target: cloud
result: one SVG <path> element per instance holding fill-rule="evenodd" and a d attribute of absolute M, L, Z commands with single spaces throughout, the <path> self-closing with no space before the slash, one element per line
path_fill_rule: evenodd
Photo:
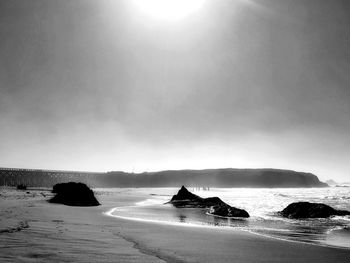
<path fill-rule="evenodd" d="M 20 1 L 2 2 L 0 9 L 0 38 L 5 40 L 0 42 L 0 91 L 1 145 L 0 156 L 5 166 L 45 166 L 60 169 L 127 169 L 134 164 L 139 164 L 140 169 L 154 169 L 170 167 L 187 168 L 204 166 L 272 166 L 282 168 L 297 168 L 330 174 L 336 161 L 330 156 L 337 156 L 342 163 L 336 174 L 344 179 L 350 152 L 342 146 L 348 141 L 350 100 L 349 81 L 350 60 L 348 27 L 350 17 L 343 1 L 281 1 L 265 0 L 259 6 L 228 1 L 217 4 L 210 2 L 210 7 L 186 23 L 168 26 L 154 22 L 141 21 L 123 1 L 113 4 L 109 1 L 77 1 L 70 3 L 64 1 L 25 3 Z"/>

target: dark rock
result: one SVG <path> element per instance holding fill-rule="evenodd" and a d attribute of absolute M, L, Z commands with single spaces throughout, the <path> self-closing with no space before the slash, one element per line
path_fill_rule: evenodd
<path fill-rule="evenodd" d="M 191 200 L 197 200 L 202 199 L 202 198 L 188 191 L 186 187 L 182 186 L 178 192 L 177 194 L 172 197 L 171 202 L 174 201 Z"/>
<path fill-rule="evenodd" d="M 227 217 L 249 217 L 249 214 L 244 210 L 233 207 L 230 206 L 217 197 L 202 198 L 190 192 L 189 192 L 183 185 L 176 195 L 173 196 L 169 203 L 173 204 L 175 207 L 182 208 L 209 208 L 209 214 Z"/>
<path fill-rule="evenodd" d="M 328 217 L 337 215 L 339 216 L 350 215 L 350 211 L 341 210 L 337 210 L 327 205 L 320 203 L 298 202 L 289 205 L 279 213 L 285 217 L 297 219 L 308 218 L 328 218 Z"/>
<path fill-rule="evenodd" d="M 27 188 L 28 187 L 24 184 L 20 184 L 18 185 L 17 186 L 17 190 L 26 190 Z"/>
<path fill-rule="evenodd" d="M 52 192 L 57 194 L 53 198 L 48 201 L 54 203 L 59 203 L 71 206 L 96 206 L 100 205 L 94 195 L 93 191 L 83 183 L 68 182 L 70 183 L 63 183 L 57 184 L 53 186 L 53 190 Z"/>
<path fill-rule="evenodd" d="M 242 209 L 235 208 L 228 205 L 219 205 L 217 206 L 213 206 L 209 209 L 209 213 L 215 215 L 225 217 L 241 217 L 248 218 L 249 216 L 248 212 Z"/>
<path fill-rule="evenodd" d="M 170 203 L 174 205 L 176 207 L 182 207 L 203 208 L 207 208 L 216 205 L 220 205 L 225 204 L 221 199 L 217 197 L 203 198 L 196 195 L 190 192 L 183 186 L 181 188 L 176 195 L 174 195 L 170 201 Z"/>

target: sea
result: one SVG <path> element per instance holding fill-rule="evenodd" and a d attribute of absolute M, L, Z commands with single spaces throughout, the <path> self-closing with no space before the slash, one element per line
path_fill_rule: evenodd
<path fill-rule="evenodd" d="M 167 203 L 178 189 L 172 188 L 157 188 L 147 189 L 149 198 L 129 206 L 117 207 L 106 213 L 111 216 L 132 220 L 152 222 L 156 223 L 198 227 L 224 228 L 228 231 L 236 230 L 247 231 L 259 235 L 294 242 L 302 242 L 317 245 L 350 249 L 350 216 L 336 216 L 325 219 L 307 219 L 299 220 L 284 218 L 277 213 L 291 203 L 301 201 L 306 201 L 326 204 L 336 209 L 350 210 L 350 186 L 345 185 L 340 187 L 314 188 L 189 188 L 191 192 L 202 197 L 210 197 L 217 196 L 229 205 L 246 210 L 250 214 L 250 218 L 244 219 L 219 217 L 208 214 L 206 209 L 190 208 L 176 208 Z"/>

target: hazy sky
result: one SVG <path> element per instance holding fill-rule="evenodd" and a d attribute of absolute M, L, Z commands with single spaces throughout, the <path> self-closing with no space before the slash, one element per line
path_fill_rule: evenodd
<path fill-rule="evenodd" d="M 331 178 L 340 181 L 350 181 L 350 0 L 206 0 L 201 8 L 187 17 L 173 21 L 154 17 L 144 12 L 131 0 L 74 0 L 0 0 L 0 166 L 54 169 L 102 171 L 114 170 L 136 171 L 191 168 L 248 167 L 270 167 L 312 172 L 324 180 Z"/>

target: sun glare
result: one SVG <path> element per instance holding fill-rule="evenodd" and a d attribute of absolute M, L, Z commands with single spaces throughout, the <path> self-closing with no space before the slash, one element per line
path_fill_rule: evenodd
<path fill-rule="evenodd" d="M 145 14 L 155 19 L 166 20 L 173 21 L 180 20 L 194 13 L 201 8 L 205 0 L 133 0 L 136 6 Z"/>

